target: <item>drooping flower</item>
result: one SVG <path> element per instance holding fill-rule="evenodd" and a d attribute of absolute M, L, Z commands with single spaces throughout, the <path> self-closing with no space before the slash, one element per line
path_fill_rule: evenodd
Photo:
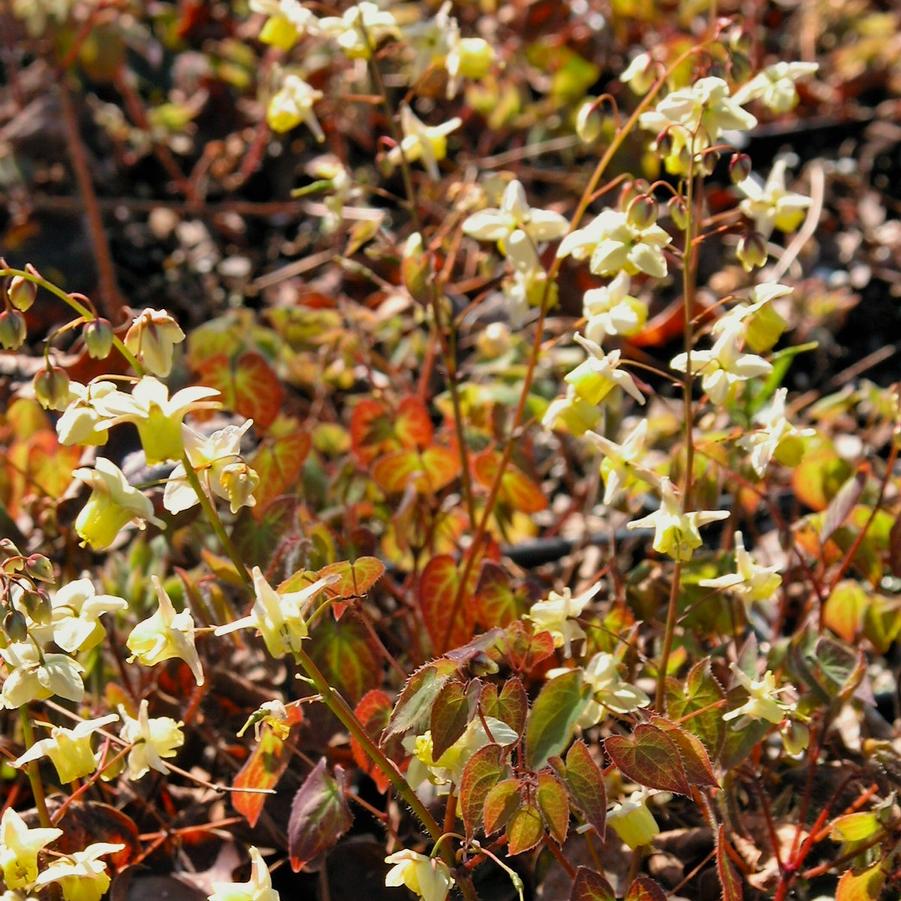
<path fill-rule="evenodd" d="M 645 400 L 630 374 L 619 368 L 621 353 L 618 349 L 607 353 L 595 342 L 576 334 L 573 339 L 588 353 L 588 357 L 574 369 L 565 376 L 565 380 L 581 398 L 592 404 L 599 404 L 617 387 L 625 391 L 639 403 L 643 405 Z"/>
<path fill-rule="evenodd" d="M 130 717 L 126 710 L 120 706 L 119 711 L 123 724 L 119 734 L 122 739 L 133 746 L 129 752 L 127 760 L 127 770 L 128 778 L 134 780 L 141 779 L 151 768 L 164 774 L 168 772 L 164 759 L 174 757 L 184 741 L 184 735 L 181 729 L 181 724 L 170 717 L 149 718 L 148 702 L 145 698 L 140 704 L 137 718 Z"/>
<path fill-rule="evenodd" d="M 198 685 L 205 683 L 202 667 L 195 645 L 195 626 L 193 618 L 187 609 L 177 614 L 169 596 L 158 577 L 153 576 L 152 580 L 158 599 L 158 610 L 147 619 L 137 624 L 128 637 L 126 645 L 132 653 L 129 663 L 137 659 L 144 665 L 151 666 L 173 658 L 179 658 L 187 663 Z"/>
<path fill-rule="evenodd" d="M 585 637 L 585 633 L 576 620 L 602 587 L 600 579 L 585 591 L 573 598 L 570 587 L 563 588 L 562 594 L 552 590 L 547 599 L 534 603 L 527 616 L 535 625 L 538 630 L 548 631 L 553 638 L 555 647 L 563 647 L 565 656 L 572 656 L 571 643 Z"/>
<path fill-rule="evenodd" d="M 703 587 L 727 590 L 738 596 L 748 604 L 757 601 L 769 600 L 781 584 L 782 579 L 776 566 L 768 567 L 758 565 L 744 546 L 742 532 L 735 531 L 735 550 L 736 572 L 716 578 L 700 580 L 698 584 Z"/>
<path fill-rule="evenodd" d="M 547 296 L 548 292 L 556 291 L 556 287 L 548 282 L 547 272 L 541 264 L 533 241 L 520 228 L 513 232 L 505 243 L 507 256 L 512 268 L 512 275 L 505 279 L 502 286 L 507 304 L 507 311 L 511 326 L 515 328 L 520 327 L 527 321 L 530 309 L 540 306 L 544 302 L 550 306 Z"/>
<path fill-rule="evenodd" d="M 173 459 L 180 459 L 183 452 L 181 428 L 182 420 L 191 411 L 217 409 L 222 405 L 214 399 L 221 394 L 217 389 L 200 386 L 193 386 L 179 390 L 170 398 L 167 386 L 153 376 L 145 376 L 136 383 L 131 394 L 117 391 L 104 398 L 103 408 L 109 418 L 101 424 L 105 429 L 126 422 L 133 423 L 137 428 L 145 454 L 147 463 L 151 465 Z"/>
<path fill-rule="evenodd" d="M 314 33 L 318 32 L 318 23 L 315 15 L 297 0 L 250 0 L 250 10 L 264 14 L 268 17 L 259 35 L 260 41 L 283 50 L 290 50 L 304 34 Z"/>
<path fill-rule="evenodd" d="M 462 223 L 464 233 L 479 240 L 505 242 L 516 230 L 521 230 L 535 243 L 552 240 L 562 237 L 568 229 L 568 219 L 559 213 L 530 207 L 522 184 L 517 180 L 513 180 L 505 188 L 499 208 L 489 208 L 472 214 Z"/>
<path fill-rule="evenodd" d="M 765 238 L 770 236 L 774 228 L 784 232 L 794 232 L 804 219 L 805 213 L 810 204 L 810 199 L 800 194 L 787 191 L 785 182 L 786 160 L 782 158 L 775 161 L 765 183 L 753 174 L 736 185 L 740 192 L 746 196 L 739 206 L 741 211 L 750 219 L 754 221 L 756 231 Z"/>
<path fill-rule="evenodd" d="M 369 59 L 382 39 L 398 35 L 398 28 L 394 17 L 390 12 L 380 9 L 377 4 L 368 0 L 364 0 L 349 7 L 341 17 L 327 17 L 319 20 L 319 25 L 321 32 L 334 38 L 340 49 L 351 59 Z"/>
<path fill-rule="evenodd" d="M 385 862 L 393 865 L 386 875 L 384 884 L 388 887 L 405 886 L 424 901 L 444 901 L 454 884 L 454 880 L 447 865 L 443 861 L 409 850 L 404 849 L 386 857 Z"/>
<path fill-rule="evenodd" d="M 0 871 L 7 888 L 13 890 L 27 887 L 37 879 L 38 871 L 37 855 L 42 849 L 62 835 L 63 831 L 57 828 L 29 828 L 19 814 L 9 806 L 0 819 Z"/>
<path fill-rule="evenodd" d="M 91 739 L 96 731 L 118 720 L 117 714 L 110 714 L 106 716 L 81 722 L 71 729 L 55 726 L 51 730 L 50 736 L 35 742 L 28 750 L 15 761 L 14 765 L 19 768 L 30 762 L 48 756 L 56 769 L 60 782 L 65 784 L 94 773 L 101 761 L 101 754 L 92 750 Z"/>
<path fill-rule="evenodd" d="M 231 510 L 235 513 L 243 506 L 254 506 L 255 499 L 247 489 L 248 482 L 255 487 L 259 480 L 253 469 L 241 470 L 245 477 L 243 482 L 235 478 L 234 464 L 245 464 L 240 455 L 241 440 L 252 424 L 252 420 L 247 420 L 240 426 L 226 426 L 207 437 L 182 424 L 182 438 L 186 454 L 206 495 L 211 498 L 218 497 L 229 501 Z M 198 503 L 199 499 L 187 478 L 184 463 L 179 463 L 169 477 L 164 491 L 163 506 L 173 514 L 188 509 Z"/>
<path fill-rule="evenodd" d="M 542 425 L 548 429 L 566 432 L 575 436 L 580 436 L 588 430 L 596 427 L 600 421 L 602 412 L 598 406 L 590 403 L 578 395 L 572 385 L 568 385 L 565 395 L 552 401 L 547 408 L 542 419 Z"/>
<path fill-rule="evenodd" d="M 403 137 L 400 145 L 392 148 L 386 158 L 391 166 L 399 166 L 404 159 L 409 163 L 420 161 L 431 177 L 437 181 L 441 177 L 437 163 L 446 157 L 447 149 L 447 135 L 459 128 L 463 122 L 458 116 L 436 126 L 428 126 L 419 119 L 408 105 L 403 105 L 400 111 L 401 126 Z"/>
<path fill-rule="evenodd" d="M 694 550 L 702 545 L 699 527 L 715 521 L 726 519 L 730 516 L 729 511 L 699 511 L 683 513 L 673 485 L 667 477 L 662 477 L 660 485 L 661 506 L 657 511 L 643 518 L 629 522 L 626 527 L 632 529 L 654 528 L 655 534 L 652 547 L 659 553 L 664 553 L 676 560 L 687 561 L 691 559 Z"/>
<path fill-rule="evenodd" d="M 153 515 L 153 504 L 144 494 L 130 485 L 119 467 L 106 458 L 99 457 L 95 460 L 94 468 L 80 468 L 74 471 L 73 476 L 91 487 L 92 491 L 87 502 L 75 520 L 75 529 L 80 538 L 95 550 L 102 550 L 110 546 L 124 527 L 131 523 L 143 530 L 148 522 L 162 529 L 165 524 Z"/>
<path fill-rule="evenodd" d="M 262 635 L 268 651 L 275 659 L 296 651 L 308 635 L 306 613 L 310 605 L 324 589 L 338 579 L 337 575 L 327 576 L 298 591 L 279 593 L 269 584 L 259 567 L 254 567 L 252 571 L 255 601 L 250 615 L 231 623 L 219 627 L 214 631 L 217 636 L 245 628 L 257 628 Z"/>
<path fill-rule="evenodd" d="M 111 882 L 106 863 L 100 860 L 101 857 L 124 850 L 125 845 L 121 843 L 101 843 L 93 843 L 83 850 L 74 852 L 53 862 L 37 877 L 36 884 L 41 887 L 55 882 L 60 886 L 65 901 L 99 901 L 106 892 Z"/>
<path fill-rule="evenodd" d="M 37 626 L 31 631 L 41 639 L 52 640 L 63 650 L 69 653 L 90 650 L 102 641 L 106 633 L 99 618 L 104 614 L 128 609 L 128 603 L 123 598 L 104 594 L 98 595 L 91 579 L 77 579 L 59 589 L 51 599 L 52 619 L 46 627 Z"/>
<path fill-rule="evenodd" d="M 55 696 L 76 702 L 84 697 L 84 687 L 82 679 L 83 667 L 68 654 L 46 653 L 39 649 L 32 640 L 11 643 L 0 650 L 0 655 L 6 663 L 9 673 L 0 692 L 0 704 L 9 709 L 16 709 L 34 700 L 43 700 Z"/>
<path fill-rule="evenodd" d="M 584 328 L 584 332 L 587 338 L 600 344 L 608 336 L 633 336 L 643 329 L 647 319 L 648 311 L 646 304 L 630 294 L 630 277 L 624 272 L 620 272 L 607 286 L 587 291 L 583 298 L 583 314 L 588 320 Z"/>
<path fill-rule="evenodd" d="M 642 52 L 635 56 L 624 71 L 620 74 L 619 80 L 630 87 L 637 94 L 645 94 L 655 82 L 655 72 L 652 58 L 648 52 Z"/>
<path fill-rule="evenodd" d="M 787 286 L 775 283 L 762 283 L 751 288 L 749 301 L 736 304 L 711 325 L 711 334 L 718 336 L 730 331 L 743 334 L 747 345 L 758 352 L 770 349 L 776 342 L 787 327 L 787 323 L 771 306 L 772 301 L 790 295 L 793 290 Z"/>
<path fill-rule="evenodd" d="M 659 826 L 646 804 L 650 794 L 646 788 L 632 793 L 628 798 L 614 805 L 607 813 L 607 822 L 614 830 L 622 841 L 632 849 L 650 844 L 660 831 Z"/>
<path fill-rule="evenodd" d="M 750 453 L 750 464 L 761 479 L 765 474 L 767 468 L 774 457 L 786 465 L 794 465 L 800 458 L 803 448 L 803 439 L 817 434 L 813 428 L 801 429 L 789 422 L 785 414 L 787 388 L 781 388 L 775 394 L 770 404 L 761 410 L 755 418 L 755 422 L 758 427 L 741 438 L 738 445 Z"/>
<path fill-rule="evenodd" d="M 101 380 L 84 385 L 73 381 L 68 382 L 69 400 L 56 425 L 57 433 L 61 444 L 68 446 L 75 445 L 102 446 L 108 441 L 108 427 L 103 423 L 107 417 L 104 401 L 117 390 L 113 382 Z"/>
<path fill-rule="evenodd" d="M 614 276 L 622 272 L 632 276 L 640 272 L 656 278 L 663 278 L 667 273 L 667 264 L 663 250 L 671 241 L 669 234 L 655 222 L 647 224 L 637 224 L 630 220 L 626 212 L 607 208 L 585 226 L 572 232 L 564 237 L 557 251 L 557 257 L 571 256 L 578 260 L 590 258 L 589 267 L 594 274 Z"/>
<path fill-rule="evenodd" d="M 701 384 L 713 403 L 720 404 L 725 402 L 733 385 L 752 378 L 768 374 L 772 369 L 772 365 L 758 355 L 742 353 L 739 349 L 742 330 L 741 326 L 722 333 L 710 350 L 694 350 L 691 354 L 691 370 L 694 375 L 701 375 Z M 689 362 L 687 353 L 681 353 L 672 359 L 670 365 L 672 369 L 683 372 L 687 371 Z"/>
<path fill-rule="evenodd" d="M 795 83 L 802 78 L 815 74 L 819 67 L 817 62 L 796 62 L 779 61 L 763 70 L 735 92 L 732 100 L 743 105 L 758 98 L 769 109 L 777 113 L 786 113 L 797 105 L 799 99 Z"/>
<path fill-rule="evenodd" d="M 249 850 L 251 861 L 251 871 L 249 880 L 245 883 L 215 882 L 213 886 L 213 892 L 208 897 L 209 901 L 279 901 L 279 893 L 273 889 L 269 869 L 257 847 L 251 846 Z"/>
<path fill-rule="evenodd" d="M 763 720 L 775 724 L 779 724 L 793 707 L 779 700 L 778 695 L 792 688 L 788 685 L 777 688 L 774 674 L 768 669 L 761 679 L 752 679 L 733 662 L 731 668 L 740 685 L 748 692 L 749 698 L 742 706 L 729 711 L 723 715 L 723 721 L 729 721 L 742 718 L 735 726 L 741 729 L 742 723 L 753 720 Z"/>
<path fill-rule="evenodd" d="M 288 132 L 301 123 L 305 123 L 313 134 L 317 141 L 321 142 L 326 139 L 312 106 L 324 96 L 322 92 L 312 87 L 298 75 L 294 73 L 287 73 L 283 78 L 279 90 L 272 96 L 267 107 L 267 122 L 271 129 L 278 133 Z"/>
<path fill-rule="evenodd" d="M 588 432 L 586 437 L 605 455 L 600 468 L 605 488 L 603 503 L 609 505 L 615 502 L 625 489 L 638 480 L 636 469 L 645 455 L 648 424 L 647 419 L 641 419 L 620 445 L 594 432 Z"/>
<path fill-rule="evenodd" d="M 170 314 L 163 310 L 145 309 L 134 319 L 127 332 L 124 340 L 126 348 L 135 355 L 145 368 L 155 375 L 162 377 L 168 376 L 171 370 L 175 345 L 185 341 L 185 334 Z"/>

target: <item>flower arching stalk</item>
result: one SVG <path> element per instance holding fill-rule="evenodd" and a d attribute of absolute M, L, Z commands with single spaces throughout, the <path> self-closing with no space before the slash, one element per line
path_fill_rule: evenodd
<path fill-rule="evenodd" d="M 510 429 L 486 502 L 468 553 L 464 558 L 463 569 L 442 644 L 447 645 L 462 607 L 465 589 L 495 506 L 506 470 L 521 426 L 543 341 L 544 323 L 548 312 L 551 296 L 550 287 L 555 281 L 563 262 L 563 258 L 555 257 L 548 271 L 541 299 L 535 333 L 519 398 Z M 626 122 L 617 132 L 596 166 L 582 194 L 570 223 L 569 232 L 574 231 L 579 225 L 605 172 L 625 140 L 637 124 L 641 114 L 648 109 L 673 72 L 692 55 L 705 49 L 709 41 L 704 42 L 681 53 L 652 86 Z"/>
<path fill-rule="evenodd" d="M 33 760 L 26 765 L 26 770 L 40 823 L 43 828 L 48 828 L 52 825 L 46 804 L 44 787 L 40 772 L 40 766 L 39 761 Z M 24 704 L 19 709 L 19 716 L 23 734 L 26 751 L 30 749 L 34 743 L 34 737 L 30 717 L 29 704 Z"/>

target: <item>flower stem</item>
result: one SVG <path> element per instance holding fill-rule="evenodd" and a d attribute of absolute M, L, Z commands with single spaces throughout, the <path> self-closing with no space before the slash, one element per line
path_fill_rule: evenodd
<path fill-rule="evenodd" d="M 51 827 L 52 823 L 47 809 L 44 786 L 41 778 L 39 761 L 34 760 L 27 763 L 26 770 L 41 826 L 45 828 Z M 19 708 L 19 716 L 23 734 L 26 752 L 34 745 L 34 737 L 30 719 L 30 706 L 26 703 Z"/>

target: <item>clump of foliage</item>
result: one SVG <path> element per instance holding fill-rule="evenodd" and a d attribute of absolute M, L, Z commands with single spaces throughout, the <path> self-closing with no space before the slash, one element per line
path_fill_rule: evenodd
<path fill-rule="evenodd" d="M 901 611 L 900 389 L 861 379 L 866 359 L 824 391 L 809 377 L 851 297 L 803 273 L 826 263 L 824 167 L 784 155 L 755 160 L 754 134 L 809 116 L 838 93 L 852 49 L 842 42 L 827 70 L 789 57 L 790 41 L 715 5 L 681 4 L 677 14 L 633 5 L 354 3 L 141 4 L 13 0 L 10 18 L 33 65 L 53 75 L 100 280 L 95 301 L 67 287 L 74 275 L 5 262 L 0 337 L 8 395 L 0 424 L 2 817 L 0 855 L 3 901 L 96 901 L 155 872 L 212 901 L 276 901 L 280 891 L 346 897 L 645 899 L 720 897 L 891 898 L 901 872 L 897 666 Z M 236 243 L 236 216 L 272 213 L 222 196 L 272 172 L 275 205 L 297 228 L 278 253 L 295 258 L 204 308 L 204 296 L 126 307 L 80 131 L 78 98 L 90 95 L 102 145 L 160 168 L 190 214 L 216 204 L 211 226 Z M 156 46 L 175 63 L 172 88 L 137 89 L 136 48 Z M 214 240 L 193 231 L 172 268 L 210 258 Z M 876 42 L 861 65 L 876 73 L 894 64 Z M 199 135 L 218 126 L 206 103 L 232 132 L 204 146 Z M 160 203 L 148 221 L 162 235 L 172 208 Z"/>

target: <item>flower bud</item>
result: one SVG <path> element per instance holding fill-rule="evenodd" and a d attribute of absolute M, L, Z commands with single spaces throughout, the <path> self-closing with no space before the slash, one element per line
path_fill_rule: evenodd
<path fill-rule="evenodd" d="M 720 155 L 718 151 L 712 150 L 708 150 L 700 154 L 699 165 L 702 174 L 710 176 L 713 173 L 720 159 Z"/>
<path fill-rule="evenodd" d="M 18 610 L 9 610 L 3 618 L 3 630 L 8 638 L 12 641 L 16 642 L 25 640 L 27 636 L 27 621 L 25 616 Z"/>
<path fill-rule="evenodd" d="M 731 56 L 730 62 L 731 66 L 731 74 L 734 81 L 739 83 L 747 81 L 750 77 L 752 72 L 752 67 L 749 57 L 743 52 L 734 52 Z"/>
<path fill-rule="evenodd" d="M 580 140 L 587 144 L 592 143 L 600 136 L 603 126 L 603 118 L 596 104 L 596 98 L 589 97 L 581 104 L 576 117 L 575 127 L 576 133 Z"/>
<path fill-rule="evenodd" d="M 23 344 L 27 336 L 27 331 L 25 319 L 22 313 L 16 309 L 9 309 L 0 313 L 0 346 L 8 350 L 18 350 Z"/>
<path fill-rule="evenodd" d="M 729 172 L 730 178 L 733 184 L 737 185 L 748 178 L 751 174 L 752 168 L 751 158 L 746 153 L 734 153 L 730 159 L 729 168 Z"/>
<path fill-rule="evenodd" d="M 799 757 L 807 748 L 809 741 L 809 728 L 803 723 L 791 720 L 781 733 L 783 744 L 787 753 L 793 757 Z"/>
<path fill-rule="evenodd" d="M 111 352 L 113 341 L 113 331 L 110 321 L 104 318 L 97 318 L 86 323 L 83 330 L 83 337 L 88 354 L 92 359 L 105 359 Z"/>
<path fill-rule="evenodd" d="M 667 157 L 673 153 L 675 142 L 671 130 L 667 129 L 659 133 L 655 141 L 657 151 L 660 156 Z"/>
<path fill-rule="evenodd" d="M 658 212 L 657 203 L 653 198 L 646 194 L 642 194 L 634 198 L 629 204 L 627 211 L 627 220 L 630 225 L 643 231 L 653 225 L 656 220 Z"/>
<path fill-rule="evenodd" d="M 750 272 L 756 268 L 762 267 L 766 263 L 768 256 L 765 241 L 757 232 L 740 238 L 736 249 L 736 256 L 741 263 L 745 271 Z"/>
<path fill-rule="evenodd" d="M 457 51 L 458 57 L 458 74 L 463 77 L 476 80 L 485 77 L 490 70 L 495 58 L 495 50 L 485 39 L 474 37 L 460 39 Z"/>
<path fill-rule="evenodd" d="M 9 299 L 12 305 L 18 310 L 24 312 L 28 310 L 33 304 L 35 300 L 37 292 L 37 286 L 31 281 L 20 276 L 14 276 L 10 282 L 7 290 Z"/>
<path fill-rule="evenodd" d="M 429 292 L 430 260 L 425 251 L 421 234 L 416 232 L 409 236 L 403 247 L 401 266 L 401 273 L 404 285 L 415 300 L 424 304 L 428 302 Z"/>
<path fill-rule="evenodd" d="M 136 356 L 147 370 L 153 374 L 162 377 L 168 376 L 172 367 L 174 346 L 185 340 L 185 335 L 177 323 L 169 313 L 163 310 L 145 309 L 134 319 L 125 336 L 125 344 L 128 350 Z"/>
<path fill-rule="evenodd" d="M 26 591 L 22 597 L 22 602 L 29 617 L 38 625 L 46 625 L 50 623 L 52 619 L 52 606 L 48 596 L 42 591 Z"/>
<path fill-rule="evenodd" d="M 35 553 L 26 558 L 25 562 L 25 566 L 29 575 L 37 581 L 46 582 L 54 582 L 54 572 L 52 564 L 48 558 L 41 554 Z"/>
<path fill-rule="evenodd" d="M 673 196 L 667 205 L 667 211 L 671 219 L 676 227 L 683 231 L 687 228 L 688 222 L 688 216 L 687 209 L 684 199 L 678 196 Z"/>
<path fill-rule="evenodd" d="M 34 394 L 43 408 L 62 412 L 68 406 L 70 399 L 69 377 L 63 369 L 57 366 L 49 366 L 36 373 L 33 382 Z"/>
<path fill-rule="evenodd" d="M 487 325 L 485 329 L 479 332 L 476 341 L 476 345 L 480 354 L 486 358 L 493 359 L 500 357 L 509 350 L 511 343 L 511 333 L 508 324 L 501 322 L 494 322 Z"/>

